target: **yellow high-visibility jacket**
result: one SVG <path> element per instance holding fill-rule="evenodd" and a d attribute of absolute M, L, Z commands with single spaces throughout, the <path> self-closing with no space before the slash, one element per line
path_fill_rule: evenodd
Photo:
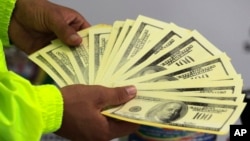
<path fill-rule="evenodd" d="M 29 81 L 9 70 L 6 65 L 5 57 L 3 47 L 9 46 L 8 29 L 9 24 L 11 15 L 14 8 L 16 0 L 0 0 L 0 141 L 39 141 L 42 134 L 46 133 L 50 133 L 55 131 L 60 128 L 62 120 L 63 108 L 63 101 L 62 96 L 59 89 L 54 85 L 44 85 L 36 86 L 32 85 Z"/>

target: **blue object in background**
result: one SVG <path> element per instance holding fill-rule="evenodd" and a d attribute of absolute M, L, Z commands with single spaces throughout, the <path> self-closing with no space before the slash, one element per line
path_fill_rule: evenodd
<path fill-rule="evenodd" d="M 182 130 L 166 129 L 159 128 L 147 126 L 141 126 L 137 132 L 130 135 L 129 134 L 128 141 L 168 141 L 216 141 L 217 135 L 211 134 L 202 133 L 196 132 L 186 131 Z"/>

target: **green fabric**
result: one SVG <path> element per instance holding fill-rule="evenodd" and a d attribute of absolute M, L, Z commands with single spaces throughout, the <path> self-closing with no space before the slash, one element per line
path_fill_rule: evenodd
<path fill-rule="evenodd" d="M 32 86 L 30 82 L 12 72 L 0 72 L 0 135 L 0 141 L 39 141 L 42 134 L 52 132 L 59 128 L 61 123 L 62 111 L 62 98 L 60 95 L 60 93 L 56 87 L 52 85 Z"/>
<path fill-rule="evenodd" d="M 1 39 L 4 45 L 5 46 L 9 46 L 9 45 L 8 28 L 10 19 L 12 14 L 12 12 L 14 8 L 16 0 L 0 0 L 0 41 Z M 1 40 L 0 42 L 0 70 L 5 71 L 7 70 L 5 61 L 5 57 L 4 55 Z"/>
<path fill-rule="evenodd" d="M 1 24 L 0 29 L 0 38 L 2 41 L 4 46 L 8 46 L 9 45 L 8 28 L 9 23 L 11 15 L 12 15 L 12 12 L 14 8 L 16 0 L 0 0 L 0 26 Z"/>
<path fill-rule="evenodd" d="M 15 4 L 15 0 L 0 0 L 0 66 L 0 141 L 39 141 L 42 134 L 46 133 L 50 133 L 55 131 L 60 128 L 62 120 L 63 108 L 63 101 L 62 96 L 59 89 L 54 85 L 46 85 L 36 86 L 32 85 L 29 81 L 18 75 L 13 72 L 9 71 L 6 66 L 5 58 L 3 48 L 2 40 L 5 46 L 9 44 L 8 31 L 9 20 Z"/>

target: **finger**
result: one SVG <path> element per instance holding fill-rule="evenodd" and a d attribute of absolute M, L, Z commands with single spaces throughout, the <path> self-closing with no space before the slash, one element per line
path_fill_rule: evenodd
<path fill-rule="evenodd" d="M 136 87 L 132 85 L 130 86 L 120 87 L 112 88 L 108 88 L 106 92 L 104 97 L 103 98 L 104 103 L 103 104 L 104 107 L 111 106 L 113 106 L 123 104 L 127 102 L 133 98 L 134 98 L 137 92 Z"/>
<path fill-rule="evenodd" d="M 109 122 L 110 131 L 112 131 L 110 136 L 112 139 L 115 138 L 124 136 L 132 133 L 137 131 L 140 125 L 136 124 L 123 121 L 114 119 L 110 119 Z"/>
<path fill-rule="evenodd" d="M 62 35 L 61 40 L 67 44 L 71 46 L 77 46 L 82 42 L 82 38 L 77 34 L 77 31 L 79 31 L 83 29 L 87 28 L 91 25 L 81 16 L 79 15 L 74 18 L 76 19 L 72 19 L 72 21 L 68 23 L 65 27 L 66 30 L 62 30 L 63 33 L 60 35 Z M 60 36 L 59 37 L 60 39 Z"/>
<path fill-rule="evenodd" d="M 60 23 L 62 24 L 58 24 L 58 25 L 55 29 L 54 27 L 54 31 L 57 36 L 61 41 L 70 46 L 77 46 L 82 42 L 82 38 L 78 35 L 76 30 L 72 27 L 64 23 Z"/>
<path fill-rule="evenodd" d="M 77 30 L 78 31 L 85 28 L 89 27 L 90 24 L 83 18 L 85 17 L 83 17 L 77 13 L 75 13 L 72 17 L 72 19 L 66 19 L 69 21 L 63 21 L 64 18 L 62 16 L 61 18 L 57 16 L 57 17 L 53 19 L 55 21 L 51 23 L 56 23 L 56 25 L 51 25 L 52 28 L 51 29 L 57 36 L 61 41 L 70 46 L 77 46 L 82 42 L 82 38 L 77 34 Z"/>

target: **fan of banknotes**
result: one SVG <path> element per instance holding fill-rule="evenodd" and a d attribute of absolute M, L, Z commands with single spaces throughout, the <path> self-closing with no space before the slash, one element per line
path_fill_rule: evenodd
<path fill-rule="evenodd" d="M 105 24 L 98 24 L 78 32 L 83 40 L 82 44 L 77 47 L 69 47 L 64 44 L 58 39 L 51 41 L 51 44 L 36 52 L 30 55 L 29 58 L 44 70 L 56 83 L 60 87 L 72 84 L 99 85 L 110 87 L 115 87 L 127 85 L 135 85 L 138 91 L 137 96 L 130 101 L 117 107 L 111 107 L 102 111 L 104 115 L 121 120 L 156 127 L 202 132 L 214 134 L 227 134 L 229 130 L 230 125 L 236 123 L 246 105 L 243 101 L 245 94 L 242 93 L 243 81 L 240 74 L 236 72 L 226 53 L 221 51 L 217 48 L 196 30 L 187 29 L 179 26 L 173 23 L 169 23 L 141 15 L 139 15 L 135 20 L 129 19 L 114 22 L 113 25 Z"/>

